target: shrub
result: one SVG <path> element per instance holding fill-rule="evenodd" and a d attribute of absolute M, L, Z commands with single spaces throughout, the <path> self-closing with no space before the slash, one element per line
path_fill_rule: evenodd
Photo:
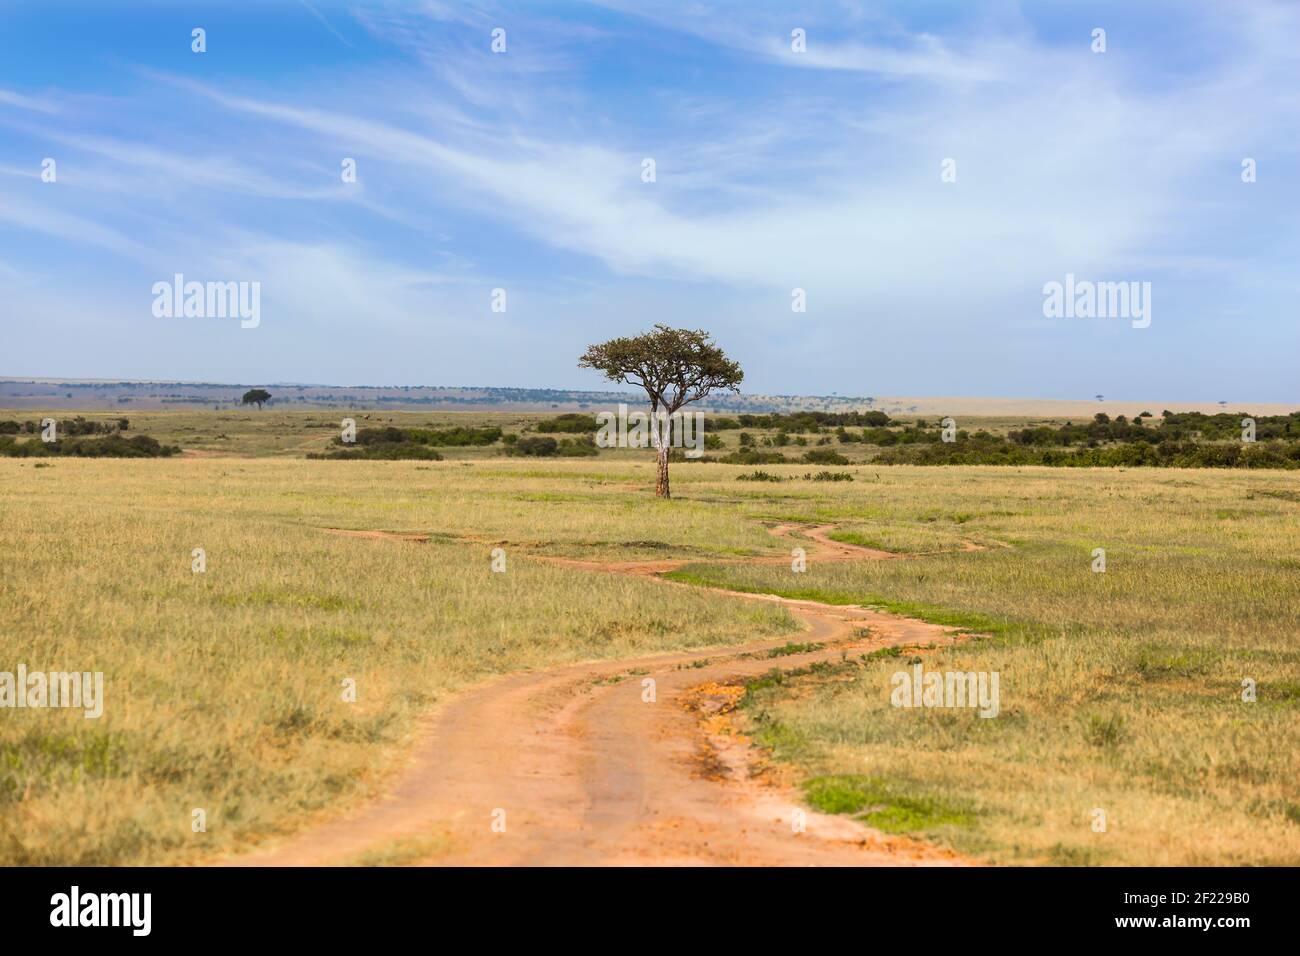
<path fill-rule="evenodd" d="M 1005 443 L 968 441 L 917 446 L 901 446 L 883 451 L 875 460 L 878 464 L 951 465 L 1037 465 L 1063 467 L 1102 467 L 1269 468 L 1300 469 L 1300 442 L 1273 442 L 1266 444 L 1169 442 L 1155 443 L 1129 443 L 1085 448 L 1075 451 L 1052 447 L 1036 447 Z"/>
<path fill-rule="evenodd" d="M 362 428 L 357 432 L 355 444 L 363 446 L 388 443 L 406 443 L 442 447 L 483 446 L 492 444 L 502 438 L 502 430 L 498 427 L 469 428 L 460 426 L 443 429 L 418 429 L 387 426 L 379 428 Z M 343 442 L 341 437 L 335 437 L 334 445 L 349 444 Z"/>
<path fill-rule="evenodd" d="M 182 451 L 179 447 L 162 445 L 157 440 L 145 435 L 136 435 L 126 438 L 117 433 L 98 438 L 64 439 L 50 444 L 36 439 L 19 442 L 7 437 L 0 438 L 0 455 L 11 457 L 83 457 L 140 458 L 169 457 Z"/>
<path fill-rule="evenodd" d="M 310 459 L 343 460 L 419 460 L 436 461 L 443 460 L 443 456 L 433 448 L 411 442 L 383 442 L 360 447 L 351 447 L 319 453 L 311 453 L 306 456 Z"/>
<path fill-rule="evenodd" d="M 784 455 L 779 452 L 763 452 L 752 449 L 742 449 L 718 459 L 722 463 L 748 465 L 783 463 L 787 461 Z"/>
<path fill-rule="evenodd" d="M 550 419 L 546 419 L 537 423 L 534 430 L 540 433 L 587 433 L 594 434 L 599 427 L 596 416 L 576 413 L 565 413 Z"/>
<path fill-rule="evenodd" d="M 484 446 L 493 444 L 502 438 L 502 430 L 498 427 L 492 426 L 477 428 L 457 426 L 445 429 L 431 429 L 427 430 L 415 429 L 408 430 L 408 440 L 427 445 L 445 447 Z"/>
<path fill-rule="evenodd" d="M 82 416 L 58 421 L 56 427 L 56 436 L 61 439 L 69 437 L 91 435 L 109 435 L 128 429 L 129 421 L 125 418 L 108 421 L 89 420 Z M 38 422 L 29 420 L 25 422 L 7 420 L 0 422 L 0 434 L 38 434 L 42 429 Z"/>
<path fill-rule="evenodd" d="M 562 440 L 557 446 L 557 454 L 562 457 L 590 457 L 598 455 L 598 449 L 594 440 L 590 435 L 583 438 Z"/>
<path fill-rule="evenodd" d="M 556 439 L 548 437 L 530 436 L 521 437 L 507 450 L 509 454 L 516 455 L 544 457 L 554 456 L 557 452 L 559 445 Z"/>
<path fill-rule="evenodd" d="M 803 457 L 805 462 L 816 464 L 827 464 L 844 465 L 849 463 L 848 459 L 833 449 L 825 448 L 814 448 L 806 452 Z"/>

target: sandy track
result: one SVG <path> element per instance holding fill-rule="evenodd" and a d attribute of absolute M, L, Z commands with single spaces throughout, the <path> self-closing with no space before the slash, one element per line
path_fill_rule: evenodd
<path fill-rule="evenodd" d="M 742 693 L 743 681 L 777 669 L 790 670 L 890 645 L 946 643 L 954 639 L 953 629 L 864 609 L 725 592 L 729 597 L 782 603 L 808 627 L 797 641 L 824 645 L 807 653 L 768 656 L 787 639 L 625 660 L 571 665 L 496 679 L 457 696 L 433 715 L 393 788 L 383 798 L 264 850 L 227 861 L 239 865 L 323 865 L 355 863 L 365 859 L 456 865 L 728 865 L 889 865 L 961 863 L 953 854 L 878 833 L 843 817 L 822 815 L 803 808 L 805 829 L 797 833 L 791 819 L 802 806 L 798 793 L 774 780 L 775 774 L 754 774 L 758 753 L 734 733 L 725 714 Z M 831 541 L 828 527 L 785 526 L 772 529 L 783 538 L 799 533 L 817 546 L 809 561 L 891 559 L 898 556 Z M 607 563 L 547 558 L 557 564 L 610 572 L 655 575 L 690 561 Z M 364 537 L 420 541 L 422 536 L 340 531 Z M 646 680 L 654 680 L 654 702 L 646 701 Z"/>

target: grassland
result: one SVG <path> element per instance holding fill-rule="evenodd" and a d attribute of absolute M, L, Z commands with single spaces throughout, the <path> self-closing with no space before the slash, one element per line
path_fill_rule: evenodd
<path fill-rule="evenodd" d="M 991 635 L 956 647 L 871 658 L 795 680 L 756 686 L 746 705 L 755 736 L 801 770 L 814 806 L 862 815 L 875 826 L 921 835 L 997 861 L 1102 864 L 1253 864 L 1300 863 L 1300 483 L 1288 473 L 1090 471 L 1082 473 L 984 468 L 942 473 L 921 469 L 883 472 L 881 483 L 834 488 L 827 497 L 780 509 L 782 518 L 844 522 L 845 537 L 898 550 L 928 552 L 964 538 L 988 549 L 853 565 L 811 565 L 803 576 L 773 567 L 693 567 L 674 576 L 697 583 L 840 603 L 866 603 Z M 928 670 L 1000 673 L 1002 712 L 989 720 L 968 711 L 900 709 L 890 706 L 890 676 L 918 660 Z M 1106 549 L 1107 570 L 1093 573 L 1091 552 Z M 1106 811 L 1107 832 L 1092 832 L 1094 809 Z M 1242 701 L 1243 681 L 1257 682 L 1257 702 Z"/>
<path fill-rule="evenodd" d="M 582 461 L 507 460 L 486 449 L 451 450 L 445 462 L 306 462 L 301 455 L 325 446 L 338 427 L 318 414 L 264 411 L 132 415 L 132 429 L 204 454 L 168 460 L 0 460 L 0 593 L 7 621 L 0 635 L 0 666 L 105 671 L 107 703 L 103 719 L 50 710 L 0 711 L 0 863 L 183 863 L 301 826 L 314 814 L 373 793 L 397 764 L 422 715 L 459 689 L 494 675 L 561 662 L 797 633 L 781 610 L 530 561 L 529 553 L 616 558 L 697 556 L 681 579 L 849 603 L 871 603 L 990 634 L 954 648 L 858 661 L 753 689 L 745 710 L 756 738 L 805 781 L 811 803 L 999 861 L 1061 863 L 1300 863 L 1300 476 L 1295 473 L 850 466 L 854 482 L 804 482 L 808 466 L 767 465 L 784 483 L 736 482 L 746 468 L 709 464 L 674 465 L 674 501 L 654 501 L 646 452 L 620 452 Z M 965 713 L 890 708 L 888 676 L 915 655 L 930 669 L 999 670 L 1003 713 L 990 721 Z M 819 566 L 813 553 L 808 571 L 709 564 L 710 559 L 772 550 L 765 522 L 838 522 L 843 539 L 915 555 L 910 560 Z M 356 413 L 359 425 L 527 424 L 528 416 Z M 380 542 L 330 535 L 326 527 L 431 533 L 427 544 Z M 505 546 L 509 572 L 490 574 L 489 551 Z M 191 832 L 191 809 L 207 810 L 208 832 Z M 1089 570 L 1095 547 L 1107 549 L 1107 573 Z M 1241 701 L 1242 679 L 1258 682 L 1258 702 Z M 190 571 L 194 547 L 206 549 L 207 572 Z M 1107 833 L 1091 831 L 1092 809 L 1107 811 Z M 357 702 L 341 701 L 343 679 L 357 681 Z"/>
<path fill-rule="evenodd" d="M 166 446 L 181 446 L 190 457 L 266 457 L 301 458 L 334 450 L 333 440 L 340 435 L 343 418 L 352 418 L 359 429 L 386 427 L 437 429 L 459 426 L 469 428 L 496 427 L 510 433 L 527 434 L 540 421 L 556 417 L 553 413 L 526 412 L 388 411 L 336 409 L 296 410 L 274 404 L 262 410 L 246 409 L 149 411 L 129 408 L 118 411 L 39 409 L 0 409 L 0 420 L 39 421 L 47 415 L 62 421 L 80 414 L 93 421 L 113 422 L 124 416 L 131 422 L 127 435 L 145 434 Z M 741 430 L 752 437 L 756 451 L 782 453 L 793 462 L 809 451 L 830 449 L 858 463 L 864 463 L 880 451 L 876 447 L 836 442 L 832 427 L 823 434 L 801 434 L 805 444 L 774 445 L 778 432 L 774 429 L 756 428 L 705 431 L 722 443 L 708 451 L 712 458 L 741 450 Z M 1064 419 L 1016 416 L 962 420 L 962 428 L 982 429 L 999 436 L 1015 429 L 1064 423 Z M 504 450 L 500 444 L 487 447 L 439 447 L 441 454 L 452 459 L 474 460 L 500 458 Z M 599 457 L 622 461 L 639 461 L 645 456 L 640 450 L 602 449 Z M 937 427 L 938 418 L 903 414 L 897 420 Z"/>
<path fill-rule="evenodd" d="M 618 551 L 653 538 L 712 554 L 719 541 L 744 551 L 765 536 L 738 519 L 726 530 L 690 521 L 704 509 L 637 503 L 622 487 L 632 473 L 591 476 L 557 464 L 545 475 L 510 464 L 199 460 L 0 462 L 4 491 L 0 498 L 0 604 L 5 610 L 0 667 L 105 672 L 106 706 L 100 720 L 63 710 L 0 710 L 0 862 L 11 864 L 97 864 L 195 860 L 304 823 L 312 812 L 371 793 L 398 760 L 419 716 L 456 690 L 493 675 L 557 663 L 743 640 L 788 632 L 794 624 L 781 609 L 735 604 L 638 580 L 580 574 L 526 561 L 521 547 L 507 546 L 507 573 L 490 573 L 490 547 L 437 536 L 426 545 L 379 542 L 330 535 L 325 527 L 419 530 Z M 207 833 L 190 831 L 195 807 L 207 813 Z M 206 572 L 190 570 L 195 547 L 206 550 Z M 343 703 L 341 683 L 356 680 L 357 702 Z"/>

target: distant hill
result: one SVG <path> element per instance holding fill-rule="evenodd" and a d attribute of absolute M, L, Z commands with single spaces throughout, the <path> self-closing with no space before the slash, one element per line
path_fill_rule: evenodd
<path fill-rule="evenodd" d="M 265 387 L 279 406 L 336 408 L 524 411 L 558 409 L 570 411 L 609 406 L 622 402 L 638 405 L 644 401 L 644 393 L 629 391 L 598 391 L 462 386 L 345 386 L 278 383 L 214 383 L 0 378 L 0 408 L 94 409 L 119 408 L 157 409 L 170 407 L 233 406 L 250 387 Z M 816 409 L 848 410 L 878 407 L 870 397 L 725 395 L 710 399 L 704 410 L 743 412 L 765 412 Z"/>
<path fill-rule="evenodd" d="M 275 406 L 295 408 L 331 408 L 396 410 L 575 411 L 609 407 L 623 401 L 637 406 L 645 399 L 641 392 L 457 386 L 347 386 L 280 383 L 222 383 L 104 380 L 0 377 L 0 408 L 56 410 L 154 410 L 166 408 L 235 407 L 249 387 L 263 387 L 272 393 Z M 834 411 L 881 410 L 891 414 L 992 416 L 1091 417 L 1097 410 L 1133 416 L 1144 410 L 1159 416 L 1163 410 L 1216 412 L 1248 409 L 1256 414 L 1286 414 L 1300 408 L 1300 404 L 1265 404 L 1234 400 L 1224 407 L 1215 402 L 1175 402 L 1122 400 L 953 397 L 816 396 L 743 394 L 711 397 L 701 411 L 766 413 L 808 410 Z"/>

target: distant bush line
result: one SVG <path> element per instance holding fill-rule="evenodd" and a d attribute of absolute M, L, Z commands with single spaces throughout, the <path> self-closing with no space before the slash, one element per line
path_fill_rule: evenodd
<path fill-rule="evenodd" d="M 389 426 L 377 428 L 362 428 L 357 431 L 354 442 L 345 442 L 341 436 L 335 437 L 330 450 L 322 453 L 310 453 L 307 458 L 337 460 L 442 460 L 442 456 L 435 449 L 439 447 L 460 447 L 492 445 L 503 437 L 499 427 L 456 427 L 440 429 L 401 428 Z"/>
<path fill-rule="evenodd" d="M 308 453 L 307 458 L 335 460 L 442 460 L 443 456 L 435 449 L 442 447 L 488 446 L 502 441 L 504 454 L 512 456 L 547 457 L 589 457 L 599 454 L 593 436 L 559 440 L 547 436 L 504 434 L 498 427 L 431 429 L 409 429 L 385 427 L 359 430 L 354 442 L 344 442 L 341 436 L 334 439 L 330 450 L 320 453 Z"/>
<path fill-rule="evenodd" d="M 108 420 L 89 420 L 82 416 L 78 416 L 72 419 L 59 420 L 56 425 L 56 434 L 58 438 L 91 435 L 106 435 L 128 430 L 129 426 L 129 418 L 119 418 Z M 13 420 L 1 420 L 0 425 L 0 435 L 39 434 L 42 430 L 41 423 L 31 420 L 20 422 Z"/>
<path fill-rule="evenodd" d="M 337 445 L 354 444 L 360 446 L 407 443 L 426 446 L 445 447 L 485 446 L 493 444 L 502 438 L 502 428 L 489 426 L 477 428 L 460 426 L 443 429 L 399 428 L 390 426 L 378 428 L 363 428 L 357 431 L 354 443 L 344 443 L 341 437 L 336 437 L 332 442 Z"/>
<path fill-rule="evenodd" d="M 0 456 L 11 457 L 77 457 L 146 458 L 169 457 L 182 451 L 179 447 L 162 445 L 156 440 L 146 435 L 135 435 L 128 438 L 116 433 L 103 437 L 91 438 L 62 439 L 50 443 L 34 438 L 19 442 L 9 436 L 0 436 Z"/>
<path fill-rule="evenodd" d="M 557 440 L 549 437 L 531 436 L 506 436 L 515 440 L 507 442 L 506 453 L 510 455 L 542 457 L 589 457 L 598 455 L 598 449 L 592 437 Z"/>
<path fill-rule="evenodd" d="M 541 433 L 581 434 L 594 434 L 600 427 L 595 416 L 578 413 L 566 413 L 551 419 L 545 419 L 537 423 L 534 427 L 534 431 Z"/>
<path fill-rule="evenodd" d="M 849 426 L 882 427 L 897 423 L 892 421 L 886 413 L 878 411 L 835 413 L 807 411 L 792 413 L 744 414 L 733 417 L 709 416 L 706 421 L 707 428 L 719 431 L 747 428 L 775 429 L 787 432 L 819 433 L 826 428 Z"/>
<path fill-rule="evenodd" d="M 1085 424 L 1067 423 L 1056 428 L 1044 426 L 1009 432 L 1006 439 L 1015 444 L 1045 446 L 1095 445 L 1101 442 L 1142 442 L 1154 444 L 1167 442 L 1206 441 L 1240 441 L 1243 418 L 1251 417 L 1255 422 L 1256 443 L 1274 440 L 1300 440 L 1300 413 L 1275 416 L 1250 416 L 1247 412 L 1207 414 L 1198 412 L 1176 413 L 1165 410 L 1153 429 L 1144 425 L 1140 419 L 1151 416 L 1145 413 L 1129 422 L 1122 414 L 1113 420 L 1103 413 L 1097 414 L 1092 421 Z"/>
<path fill-rule="evenodd" d="M 306 457 L 310 459 L 337 460 L 429 460 L 438 461 L 443 460 L 443 456 L 433 448 L 426 445 L 408 442 L 384 442 L 358 447 L 350 446 L 321 453 L 309 453 Z"/>
<path fill-rule="evenodd" d="M 1153 444 L 1132 442 L 1101 447 L 1071 450 L 974 440 L 970 441 L 884 449 L 872 464 L 953 465 L 1035 465 L 1065 467 L 1261 468 L 1282 469 L 1300 469 L 1300 442 L 1227 443 L 1164 442 Z"/>
<path fill-rule="evenodd" d="M 129 429 L 129 418 L 94 420 L 77 416 L 71 419 L 57 420 L 54 431 L 56 442 L 46 442 L 37 437 L 30 437 L 20 441 L 13 436 L 38 436 L 43 432 L 42 425 L 37 421 L 0 420 L 0 457 L 91 457 L 138 458 L 169 457 L 182 451 L 179 447 L 162 445 L 155 439 L 142 435 L 126 437 L 121 434 Z"/>
<path fill-rule="evenodd" d="M 948 465 L 1036 465 L 1058 467 L 1300 468 L 1300 414 L 1254 417 L 1256 442 L 1242 442 L 1242 421 L 1249 413 L 1175 413 L 1165 410 L 1158 419 L 1148 411 L 1132 419 L 1099 413 L 1091 421 L 1035 426 L 995 435 L 983 430 L 955 430 L 954 441 L 947 442 L 937 420 L 893 421 L 883 412 L 811 412 L 709 416 L 704 444 L 711 452 L 725 449 L 717 433 L 738 429 L 776 430 L 766 435 L 740 430 L 737 448 L 718 457 L 683 459 L 680 449 L 673 450 L 673 460 L 706 461 L 746 466 L 804 463 L 826 466 L 852 463 L 843 453 L 852 444 L 872 446 L 867 458 L 881 464 Z M 521 457 L 593 457 L 599 453 L 593 437 L 598 428 L 596 416 L 584 413 L 566 413 L 539 421 L 520 434 L 505 433 L 498 427 L 403 428 L 385 427 L 360 429 L 353 444 L 336 437 L 329 451 L 310 458 L 440 460 L 437 448 L 499 445 L 502 454 Z M 78 429 L 111 429 L 110 424 L 80 420 L 60 424 L 61 434 L 76 434 Z M 36 423 L 0 422 L 0 432 L 40 430 Z"/>

